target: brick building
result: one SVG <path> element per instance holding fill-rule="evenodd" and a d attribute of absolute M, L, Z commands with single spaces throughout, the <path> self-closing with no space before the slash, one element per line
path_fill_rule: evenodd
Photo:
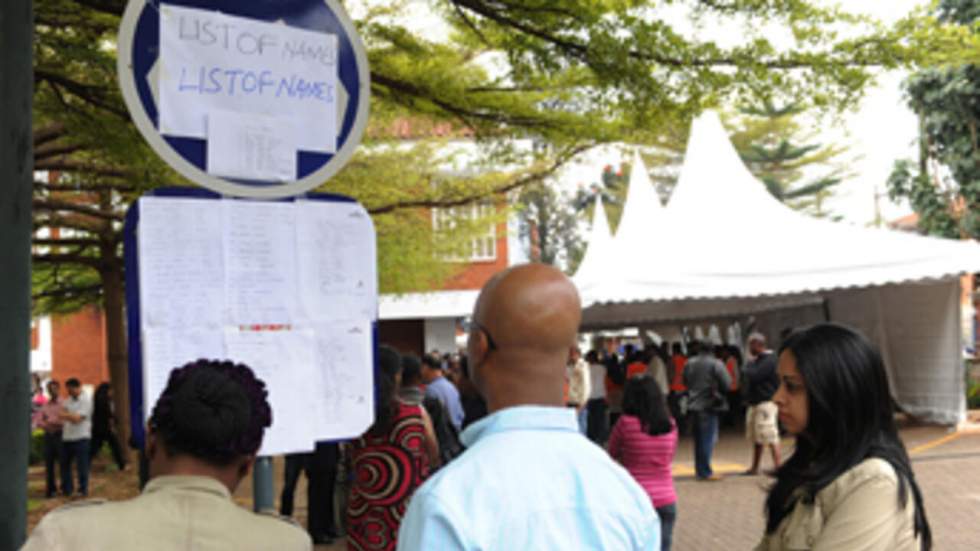
<path fill-rule="evenodd" d="M 106 349 L 106 331 L 104 313 L 95 306 L 88 306 L 77 312 L 65 315 L 47 316 L 34 320 L 32 324 L 31 355 L 31 371 L 38 373 L 44 378 L 48 377 L 62 382 L 71 377 L 77 378 L 85 385 L 96 385 L 109 380 L 109 373 Z"/>

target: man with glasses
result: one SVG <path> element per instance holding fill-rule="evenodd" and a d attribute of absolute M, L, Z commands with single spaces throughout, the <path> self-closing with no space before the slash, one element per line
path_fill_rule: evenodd
<path fill-rule="evenodd" d="M 468 343 L 469 366 L 473 381 L 487 402 L 489 415 L 468 427 L 460 437 L 468 450 L 416 490 L 401 527 L 397 548 L 408 550 L 532 549 L 539 550 L 598 549 L 635 550 L 660 547 L 659 521 L 648 496 L 626 471 L 614 463 L 605 452 L 580 434 L 575 411 L 564 406 L 565 367 L 575 340 L 582 315 L 576 288 L 562 272 L 540 263 L 514 267 L 495 276 L 483 287 L 474 311 Z"/>

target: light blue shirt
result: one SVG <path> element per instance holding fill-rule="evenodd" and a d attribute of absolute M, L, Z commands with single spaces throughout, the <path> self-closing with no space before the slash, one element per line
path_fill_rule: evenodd
<path fill-rule="evenodd" d="M 441 470 L 415 492 L 400 528 L 398 550 L 565 551 L 581 549 L 623 551 L 660 549 L 660 524 L 648 494 L 605 451 L 580 434 L 573 408 L 523 406 L 503 409 L 466 428 L 460 438 L 468 450 Z"/>
<path fill-rule="evenodd" d="M 457 430 L 461 430 L 462 424 L 465 416 L 458 391 L 454 385 L 443 376 L 440 376 L 426 386 L 425 397 L 433 397 L 438 399 L 445 407 L 449 415 L 450 420 Z"/>

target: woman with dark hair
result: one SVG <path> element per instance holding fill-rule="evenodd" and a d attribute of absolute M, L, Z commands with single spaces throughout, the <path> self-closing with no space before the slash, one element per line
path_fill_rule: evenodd
<path fill-rule="evenodd" d="M 146 444 L 151 479 L 139 497 L 121 502 L 86 502 L 84 506 L 70 505 L 49 513 L 36 528 L 23 549 L 29 551 L 68 549 L 83 551 L 109 549 L 194 549 L 200 551 L 237 550 L 256 551 L 272 549 L 295 551 L 312 549 L 311 539 L 301 528 L 274 516 L 254 513 L 237 505 L 230 497 L 251 469 L 266 428 L 271 425 L 272 415 L 264 383 L 246 366 L 226 361 L 199 360 L 172 371 L 149 419 Z"/>
<path fill-rule="evenodd" d="M 672 543 L 672 531 L 677 515 L 677 498 L 673 482 L 671 467 L 676 452 L 678 437 L 676 425 L 669 412 L 663 392 L 655 379 L 647 374 L 628 379 L 625 387 L 623 401 L 623 413 L 612 430 L 608 446 L 609 454 L 625 467 L 648 494 L 660 519 L 661 529 L 661 551 L 669 551 Z"/>
<path fill-rule="evenodd" d="M 125 470 L 126 464 L 119 441 L 114 429 L 114 422 L 115 418 L 112 401 L 111 386 L 107 383 L 102 383 L 97 388 L 94 394 L 93 404 L 92 427 L 90 450 L 90 459 L 95 457 L 101 450 L 103 444 L 108 443 L 114 460 L 119 470 Z"/>
<path fill-rule="evenodd" d="M 756 550 L 810 549 L 833 550 L 840 549 L 920 551 L 931 550 L 931 535 L 921 493 L 895 424 L 887 377 L 880 355 L 862 335 L 840 325 L 822 324 L 791 334 L 780 347 L 778 370 L 780 385 L 773 398 L 785 429 L 797 437 L 795 453 L 777 471 L 766 502 L 766 533 Z"/>
<path fill-rule="evenodd" d="M 351 444 L 351 456 L 353 477 L 347 509 L 348 548 L 352 550 L 394 550 L 397 545 L 397 536 L 401 518 L 414 491 L 428 476 L 430 464 L 435 465 L 438 460 L 438 448 L 430 419 L 423 408 L 417 404 L 407 404 L 397 399 L 401 376 L 401 360 L 399 354 L 391 347 L 381 346 L 378 353 L 379 372 L 377 398 L 375 405 L 375 421 L 365 434 Z"/>

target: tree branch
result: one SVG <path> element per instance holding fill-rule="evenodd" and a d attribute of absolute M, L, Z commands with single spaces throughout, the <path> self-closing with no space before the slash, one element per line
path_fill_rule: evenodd
<path fill-rule="evenodd" d="M 101 284 L 89 285 L 91 286 L 63 288 L 49 290 L 38 293 L 32 295 L 32 300 L 37 300 L 43 298 L 57 298 L 68 297 L 74 295 L 99 295 L 102 289 Z"/>
<path fill-rule="evenodd" d="M 62 87 L 76 97 L 87 103 L 111 113 L 125 120 L 130 120 L 127 112 L 117 106 L 105 101 L 105 89 L 101 87 L 77 82 L 62 75 L 44 69 L 34 68 L 35 82 L 46 81 L 54 88 Z"/>
<path fill-rule="evenodd" d="M 33 131 L 33 139 L 34 147 L 36 148 L 48 142 L 55 140 L 64 136 L 67 134 L 65 124 L 58 122 L 52 123 Z"/>
<path fill-rule="evenodd" d="M 488 192 L 475 193 L 450 199 L 436 200 L 430 200 L 426 199 L 418 200 L 401 201 L 385 205 L 369 208 L 368 212 L 373 215 L 383 214 L 406 208 L 445 208 L 464 205 L 480 200 L 492 195 L 502 195 L 527 185 L 541 180 L 555 172 L 576 155 L 591 148 L 593 145 L 580 145 L 566 151 L 557 157 L 554 163 L 541 171 L 533 172 Z"/>
<path fill-rule="evenodd" d="M 34 185 L 35 189 L 42 189 L 48 191 L 62 193 L 68 192 L 81 193 L 86 193 L 102 191 L 113 191 L 121 193 L 133 192 L 137 190 L 136 186 L 124 184 L 93 184 L 89 183 L 69 184 L 48 183 L 46 182 L 35 180 Z"/>
<path fill-rule="evenodd" d="M 122 178 L 128 178 L 133 176 L 133 172 L 126 170 L 109 168 L 93 163 L 78 161 L 67 159 L 49 159 L 35 164 L 35 170 L 45 170 L 71 172 L 82 172 L 104 176 Z"/>
<path fill-rule="evenodd" d="M 78 254 L 51 254 L 40 253 L 32 255 L 32 262 L 38 264 L 42 263 L 53 264 L 78 264 L 94 268 L 98 270 L 103 267 L 103 263 L 98 257 L 85 256 Z"/>
<path fill-rule="evenodd" d="M 63 201 L 55 199 L 44 199 L 34 198 L 32 207 L 36 210 L 59 211 L 66 211 L 111 221 L 123 221 L 124 215 L 120 213 L 108 212 L 83 204 L 70 201 Z"/>
<path fill-rule="evenodd" d="M 87 148 L 85 146 L 74 144 L 72 145 L 53 145 L 48 147 L 36 148 L 34 150 L 34 155 L 35 163 L 53 157 L 60 155 L 67 155 Z"/>
<path fill-rule="evenodd" d="M 45 246 L 73 246 L 82 247 L 97 246 L 102 243 L 98 240 L 94 239 L 72 238 L 40 238 L 36 237 L 32 239 L 32 245 Z"/>

